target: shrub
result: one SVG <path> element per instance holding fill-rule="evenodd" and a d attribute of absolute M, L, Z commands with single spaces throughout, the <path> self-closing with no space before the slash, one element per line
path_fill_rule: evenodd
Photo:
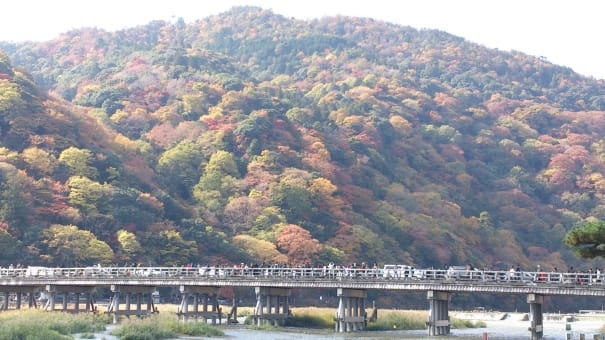
<path fill-rule="evenodd" d="M 296 327 L 319 328 L 333 329 L 335 324 L 334 317 L 334 310 L 330 309 L 309 307 L 307 308 L 297 308 L 293 310 L 293 315 L 286 320 L 286 326 Z"/>
<path fill-rule="evenodd" d="M 426 328 L 426 320 L 427 318 L 426 313 L 422 313 L 413 311 L 385 311 L 381 312 L 379 311 L 378 319 L 374 322 L 368 323 L 367 330 L 378 330 L 382 331 L 391 330 L 401 330 L 422 329 Z"/>
<path fill-rule="evenodd" d="M 111 334 L 114 335 L 123 340 L 151 340 L 160 339 L 175 338 L 177 334 L 171 330 L 164 329 L 161 324 L 154 317 L 143 319 L 138 319 L 126 320 L 119 324 L 118 328 L 114 330 Z"/>
<path fill-rule="evenodd" d="M 120 324 L 117 329 L 111 333 L 122 340 L 145 340 L 175 338 L 178 335 L 202 336 L 206 337 L 221 336 L 225 335 L 222 331 L 203 322 L 187 322 L 179 321 L 175 315 L 167 314 L 162 314 L 143 319 L 138 319 L 126 320 Z"/>
<path fill-rule="evenodd" d="M 72 339 L 68 335 L 76 333 L 85 333 L 103 331 L 108 322 L 107 318 L 91 314 L 77 314 L 53 313 L 37 310 L 19 310 L 0 313 L 0 339 L 12 340 L 13 339 L 47 339 L 51 340 L 60 339 Z"/>

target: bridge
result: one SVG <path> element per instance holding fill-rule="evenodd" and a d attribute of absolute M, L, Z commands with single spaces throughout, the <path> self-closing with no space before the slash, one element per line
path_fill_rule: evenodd
<path fill-rule="evenodd" d="M 530 339 L 541 339 L 543 335 L 542 306 L 545 296 L 582 296 L 605 297 L 605 281 L 599 272 L 591 273 L 574 273 L 468 270 L 454 267 L 448 270 L 436 269 L 418 269 L 401 265 L 389 265 L 382 268 L 360 268 L 338 267 L 304 268 L 275 267 L 257 268 L 217 266 L 173 267 L 113 267 L 53 268 L 44 267 L 10 268 L 0 268 L 0 310 L 7 310 L 12 300 L 15 308 L 21 308 L 23 296 L 27 298 L 30 308 L 36 307 L 35 294 L 42 294 L 47 297 L 44 310 L 56 311 L 56 303 L 62 296 L 62 311 L 83 312 L 97 312 L 94 302 L 94 292 L 97 287 L 110 288 L 112 295 L 106 313 L 112 314 L 116 323 L 120 314 L 142 316 L 157 312 L 152 297 L 157 288 L 164 287 L 178 288 L 182 299 L 177 312 L 182 318 L 202 318 L 213 323 L 221 321 L 222 316 L 218 301 L 218 290 L 223 287 L 247 287 L 255 290 L 257 302 L 252 316 L 255 323 L 282 324 L 289 315 L 289 298 L 292 289 L 335 289 L 339 298 L 335 328 L 336 332 L 349 332 L 364 329 L 367 323 L 366 302 L 367 292 L 371 290 L 426 292 L 429 305 L 429 315 L 427 324 L 429 335 L 446 335 L 450 333 L 449 302 L 453 293 L 489 293 L 493 294 L 526 295 L 530 310 Z M 72 297 L 74 309 L 68 310 L 68 295 Z M 236 306 L 233 307 L 231 318 L 235 318 Z"/>

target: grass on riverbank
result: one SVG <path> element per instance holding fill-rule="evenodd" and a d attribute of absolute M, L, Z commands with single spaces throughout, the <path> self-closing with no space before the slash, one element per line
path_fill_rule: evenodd
<path fill-rule="evenodd" d="M 180 335 L 211 337 L 217 337 L 224 336 L 224 332 L 217 328 L 202 322 L 187 322 L 179 321 L 176 315 L 172 314 L 160 314 L 162 313 L 142 319 L 123 319 L 115 330 L 111 334 L 122 340 L 147 340 L 175 338 Z"/>
<path fill-rule="evenodd" d="M 426 323 L 428 318 L 427 311 L 407 310 L 378 310 L 378 319 L 374 322 L 369 322 L 366 330 L 413 330 L 426 329 Z M 466 328 L 482 328 L 486 327 L 486 323 L 482 321 L 473 321 L 454 318 L 450 318 L 451 328 L 457 329 Z"/>
<path fill-rule="evenodd" d="M 33 309 L 27 310 L 5 311 L 0 314 L 0 339 L 7 340 L 35 339 L 56 340 L 72 339 L 71 334 L 80 333 L 93 333 L 105 330 L 105 325 L 109 323 L 109 319 L 105 316 L 89 314 L 80 314 L 76 315 L 61 313 L 51 313 L 44 311 Z"/>
<path fill-rule="evenodd" d="M 368 322 L 367 330 L 381 331 L 390 330 L 411 330 L 426 329 L 427 313 L 422 311 L 404 310 L 378 310 L 378 319 L 374 322 Z"/>
<path fill-rule="evenodd" d="M 335 321 L 334 322 L 335 313 L 334 309 L 311 307 L 305 307 L 303 308 L 291 308 L 292 313 L 292 317 L 288 318 L 286 322 L 286 326 L 295 327 L 318 328 L 334 329 Z"/>
<path fill-rule="evenodd" d="M 426 311 L 406 310 L 378 310 L 378 319 L 374 322 L 368 322 L 367 326 L 367 330 L 379 331 L 394 330 L 417 330 L 426 329 L 426 322 L 428 317 Z M 286 320 L 286 326 L 291 327 L 299 327 L 325 329 L 334 329 L 335 323 L 335 310 L 331 308 L 303 307 L 305 308 L 291 308 L 292 316 Z M 479 328 L 486 327 L 485 322 L 464 320 L 452 318 L 451 323 L 452 328 Z M 241 315 L 245 314 L 252 315 L 251 311 L 242 311 Z M 371 310 L 367 310 L 368 315 L 371 315 Z"/>

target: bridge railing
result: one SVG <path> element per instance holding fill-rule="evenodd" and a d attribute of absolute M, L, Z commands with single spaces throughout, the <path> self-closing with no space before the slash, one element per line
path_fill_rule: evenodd
<path fill-rule="evenodd" d="M 502 282 L 528 284 L 603 285 L 605 281 L 600 273 L 593 272 L 589 273 L 581 272 L 569 273 L 547 272 L 509 271 L 469 270 L 419 269 L 406 266 L 394 269 L 377 268 L 331 267 L 276 267 L 202 266 L 164 267 L 107 267 L 97 266 L 73 268 L 58 268 L 29 266 L 25 268 L 0 268 L 0 279 L 21 278 L 21 279 L 36 278 L 69 279 L 95 278 L 99 279 L 132 278 L 172 279 L 177 278 L 224 279 L 266 278 L 271 279 L 279 278 L 283 280 L 295 279 L 326 280 L 372 280 L 376 281 L 405 280 L 415 281 L 476 282 L 495 283 Z"/>

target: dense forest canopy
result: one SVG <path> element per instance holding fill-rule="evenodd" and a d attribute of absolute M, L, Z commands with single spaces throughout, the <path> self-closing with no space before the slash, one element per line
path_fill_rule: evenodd
<path fill-rule="evenodd" d="M 188 24 L 159 21 L 113 33 L 89 28 L 70 31 L 53 40 L 39 43 L 0 43 L 0 153 L 0 266 L 18 262 L 54 265 L 88 265 L 94 263 L 139 263 L 155 265 L 256 262 L 302 265 L 328 263 L 406 263 L 424 267 L 471 263 L 478 267 L 566 268 L 600 266 L 599 259 L 581 264 L 562 240 L 575 225 L 605 219 L 605 82 L 574 74 L 571 70 L 523 53 L 492 50 L 440 31 L 415 29 L 369 19 L 336 17 L 305 21 L 286 18 L 259 8 L 241 7 Z"/>

